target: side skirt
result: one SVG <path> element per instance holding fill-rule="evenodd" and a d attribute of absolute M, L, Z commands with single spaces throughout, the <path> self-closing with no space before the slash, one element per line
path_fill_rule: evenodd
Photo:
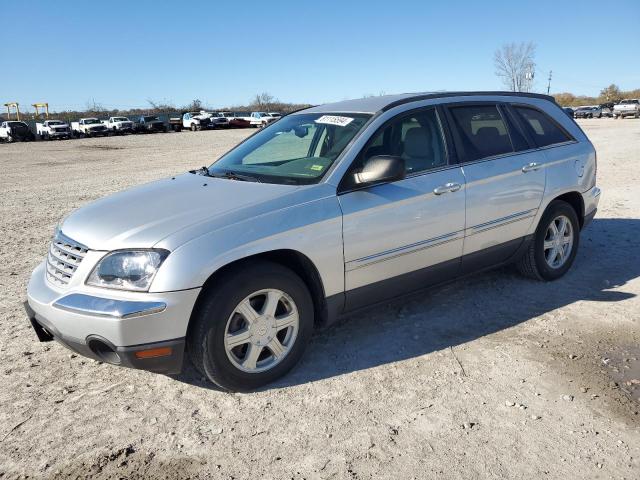
<path fill-rule="evenodd" d="M 463 256 L 460 258 L 448 261 L 419 270 L 411 272 L 332 296 L 326 299 L 327 305 L 334 308 L 328 308 L 327 326 L 343 317 L 390 301 L 403 299 L 417 294 L 434 287 L 443 285 L 462 278 L 482 272 L 494 269 L 517 261 L 526 251 L 534 237 L 530 235 Z M 344 304 L 344 309 L 337 307 Z"/>

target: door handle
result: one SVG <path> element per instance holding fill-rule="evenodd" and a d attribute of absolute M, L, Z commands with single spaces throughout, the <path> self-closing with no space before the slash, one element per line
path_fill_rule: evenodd
<path fill-rule="evenodd" d="M 436 195 L 441 195 L 445 193 L 455 192 L 461 189 L 461 184 L 457 183 L 447 183 L 445 184 L 435 188 L 432 192 Z"/>
<path fill-rule="evenodd" d="M 531 171 L 535 171 L 539 169 L 541 166 L 541 165 L 535 162 L 532 162 L 522 167 L 522 172 L 526 173 Z"/>

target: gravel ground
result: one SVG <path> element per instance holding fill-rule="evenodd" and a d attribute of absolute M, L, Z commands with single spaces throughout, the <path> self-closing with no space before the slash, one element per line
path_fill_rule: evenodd
<path fill-rule="evenodd" d="M 0 223 L 4 240 L 0 246 L 0 478 L 34 477 L 69 478 L 332 478 L 336 479 L 405 478 L 602 478 L 640 478 L 640 420 L 636 381 L 640 376 L 640 166 L 640 121 L 601 119 L 581 122 L 598 151 L 598 182 L 603 191 L 598 217 L 584 232 L 575 266 L 564 279 L 546 284 L 522 279 L 509 268 L 475 276 L 415 297 L 360 314 L 316 334 L 301 364 L 280 383 L 253 394 L 226 394 L 210 388 L 191 367 L 176 378 L 119 368 L 77 357 L 56 343 L 39 344 L 27 323 L 21 304 L 30 272 L 44 256 L 55 225 L 62 216 L 89 201 L 124 188 L 206 164 L 251 132 L 243 131 L 190 132 L 55 142 L 0 145 L 1 187 Z"/>

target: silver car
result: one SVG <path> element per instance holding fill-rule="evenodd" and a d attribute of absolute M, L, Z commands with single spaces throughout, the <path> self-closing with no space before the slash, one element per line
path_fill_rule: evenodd
<path fill-rule="evenodd" d="M 595 215 L 601 191 L 596 186 L 596 151 L 583 132 L 550 97 L 532 94 L 474 92 L 380 96 L 313 107 L 287 116 L 252 135 L 208 167 L 143 185 L 99 200 L 72 213 L 57 228 L 46 259 L 34 271 L 28 286 L 26 309 L 37 336 L 43 341 L 55 339 L 77 352 L 108 363 L 170 374 L 180 372 L 185 354 L 200 372 L 226 390 L 253 390 L 282 376 L 299 361 L 315 327 L 329 324 L 346 313 L 492 266 L 514 263 L 528 277 L 549 282 L 563 276 L 573 264 L 581 231 Z"/>

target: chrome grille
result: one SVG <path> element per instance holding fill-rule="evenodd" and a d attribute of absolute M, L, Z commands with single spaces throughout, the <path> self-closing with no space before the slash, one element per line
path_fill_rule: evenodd
<path fill-rule="evenodd" d="M 89 249 L 72 240 L 60 233 L 58 233 L 53 240 L 50 246 L 47 258 L 46 269 L 46 274 L 49 281 L 56 285 L 64 286 L 68 284 Z"/>

